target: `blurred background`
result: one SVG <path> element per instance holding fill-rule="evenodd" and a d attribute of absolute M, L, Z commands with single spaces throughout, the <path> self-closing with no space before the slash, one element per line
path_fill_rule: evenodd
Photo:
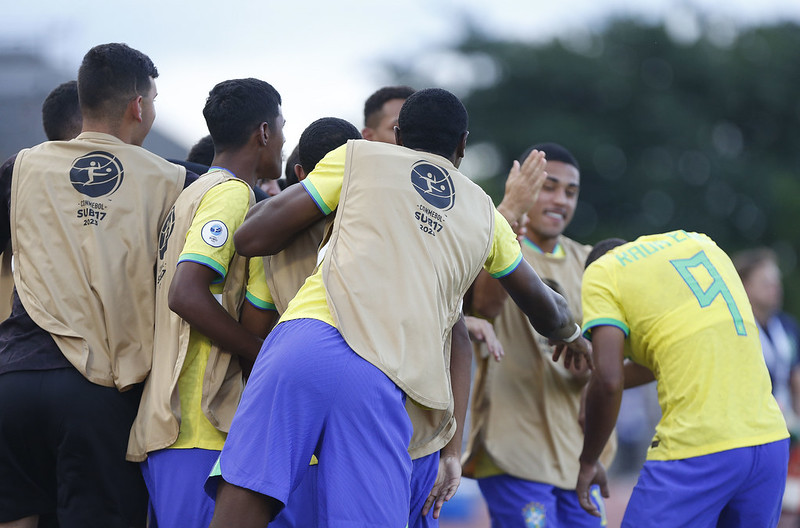
<path fill-rule="evenodd" d="M 207 132 L 201 110 L 210 87 L 224 79 L 253 76 L 271 82 L 283 96 L 287 155 L 307 125 L 321 116 L 337 116 L 363 127 L 363 101 L 379 87 L 392 84 L 445 87 L 461 97 L 470 113 L 470 139 L 463 170 L 499 201 L 508 167 L 529 144 L 551 140 L 567 146 L 581 162 L 582 190 L 576 216 L 565 234 L 587 244 L 611 236 L 629 237 L 680 228 L 708 233 L 728 253 L 761 245 L 775 250 L 782 270 L 786 312 L 800 314 L 798 209 L 800 205 L 800 3 L 796 0 L 640 0 L 480 1 L 409 0 L 402 3 L 356 1 L 254 2 L 241 0 L 180 2 L 143 0 L 133 3 L 40 0 L 4 4 L 4 30 L 0 40 L 0 158 L 43 140 L 41 102 L 55 85 L 75 78 L 81 58 L 92 45 L 123 41 L 149 55 L 159 69 L 156 125 L 144 145 L 162 156 L 184 159 L 190 147 Z M 619 424 L 620 450 L 612 471 L 614 481 L 609 508 L 609 527 L 617 526 L 659 414 L 653 386 L 626 393 Z M 486 527 L 489 521 L 475 483 L 466 479 L 456 498 L 446 506 L 443 526 Z"/>

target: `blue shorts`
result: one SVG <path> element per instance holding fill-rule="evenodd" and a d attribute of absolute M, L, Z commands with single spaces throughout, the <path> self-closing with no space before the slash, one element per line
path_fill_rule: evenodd
<path fill-rule="evenodd" d="M 593 516 L 585 511 L 580 505 L 575 490 L 568 490 L 545 484 L 518 478 L 506 474 L 478 479 L 480 490 L 487 504 L 493 526 L 528 528 L 542 526 L 550 528 L 565 528 L 569 527 L 596 528 L 607 526 L 604 503 L 598 486 L 591 486 L 591 498 L 602 514 L 601 518 Z"/>
<path fill-rule="evenodd" d="M 775 527 L 779 520 L 788 467 L 789 444 L 786 440 L 680 460 L 660 461 L 653 460 L 645 462 L 628 504 L 622 523 L 623 527 L 652 527 L 677 526 L 734 528 L 755 527 Z"/>
<path fill-rule="evenodd" d="M 413 465 L 411 479 L 411 504 L 408 521 L 408 528 L 431 528 L 439 526 L 438 519 L 433 519 L 433 508 L 429 510 L 428 515 L 423 517 L 421 514 L 422 509 L 435 483 L 438 471 L 439 463 L 439 451 L 435 453 L 413 460 Z"/>
<path fill-rule="evenodd" d="M 213 513 L 214 501 L 204 492 L 203 485 L 219 454 L 219 451 L 202 449 L 164 449 L 149 453 L 147 459 L 139 464 L 150 496 L 149 513 L 152 525 L 153 519 L 159 528 L 181 528 L 191 526 L 209 526 Z"/>
<path fill-rule="evenodd" d="M 405 395 L 387 376 L 352 350 L 335 328 L 318 320 L 300 319 L 280 323 L 270 334 L 260 352 L 236 413 L 220 459 L 221 476 L 230 483 L 276 499 L 285 505 L 292 491 L 298 487 L 307 473 L 312 453 L 318 457 L 317 488 L 319 526 L 405 526 L 409 516 L 411 460 L 407 450 L 413 429 L 404 406 Z"/>

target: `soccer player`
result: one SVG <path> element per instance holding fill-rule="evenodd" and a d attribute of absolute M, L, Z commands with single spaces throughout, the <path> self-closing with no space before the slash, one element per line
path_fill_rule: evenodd
<path fill-rule="evenodd" d="M 393 144 L 395 143 L 395 136 L 394 129 L 397 124 L 400 110 L 405 101 L 415 90 L 408 86 L 389 86 L 381 88 L 375 92 L 365 101 L 364 112 L 365 125 L 361 133 L 365 140 L 376 141 Z"/>
<path fill-rule="evenodd" d="M 482 267 L 499 277 L 541 333 L 566 345 L 578 358 L 588 358 L 588 352 L 563 298 L 545 286 L 522 257 L 514 233 L 483 191 L 458 171 L 467 138 L 467 113 L 460 101 L 446 90 L 430 89 L 414 93 L 403 106 L 396 131 L 397 145 L 354 140 L 328 154 L 305 180 L 254 210 L 235 236 L 237 250 L 246 255 L 275 254 L 298 232 L 336 210 L 330 243 L 320 268 L 307 280 L 266 341 L 242 399 L 220 459 L 222 477 L 212 526 L 262 527 L 278 512 L 307 470 L 311 454 L 319 456 L 320 526 L 364 525 L 403 526 L 408 520 L 411 462 L 408 450 L 412 429 L 405 407 L 406 398 L 430 409 L 446 410 L 451 398 L 444 350 L 453 324 L 459 319 L 461 297 Z M 543 178 L 544 158 L 540 155 L 537 173 Z"/>
<path fill-rule="evenodd" d="M 630 243 L 615 239 L 599 242 L 588 257 L 582 288 L 584 331 L 592 340 L 595 367 L 589 382 L 586 403 L 585 435 L 576 489 L 583 508 L 598 516 L 597 506 L 589 500 L 589 484 L 598 483 L 607 497 L 605 470 L 597 460 L 617 418 L 622 389 L 656 379 L 662 415 L 644 465 L 625 512 L 622 527 L 704 526 L 729 527 L 776 527 L 787 474 L 789 435 L 777 404 L 770 391 L 770 381 L 760 347 L 758 330 L 745 291 L 729 257 L 705 234 L 677 231 L 642 237 Z"/>
<path fill-rule="evenodd" d="M 589 375 L 588 369 L 567 368 L 562 364 L 551 361 L 552 349 L 547 338 L 537 333 L 523 312 L 510 301 L 499 281 L 482 272 L 473 287 L 472 308 L 481 316 L 492 319 L 505 354 L 502 362 L 492 361 L 488 355 L 481 355 L 473 392 L 470 439 L 464 461 L 466 475 L 477 478 L 494 526 L 525 528 L 535 518 L 552 527 L 604 527 L 606 519 L 593 517 L 580 507 L 574 488 L 579 469 L 578 458 L 583 439 L 579 416 L 581 394 Z M 577 320 L 581 317 L 580 289 L 585 259 L 592 248 L 565 237 L 563 233 L 574 216 L 580 188 L 579 163 L 565 147 L 554 143 L 541 143 L 528 148 L 519 159 L 525 160 L 534 150 L 545 153 L 547 176 L 534 204 L 527 212 L 527 230 L 521 244 L 523 254 L 543 280 L 564 296 Z M 599 489 L 595 487 L 593 498 L 604 512 Z M 604 462 L 613 457 L 613 445 Z"/>
<path fill-rule="evenodd" d="M 161 528 L 208 527 L 214 504 L 202 487 L 219 454 L 244 385 L 243 373 L 248 372 L 277 314 L 265 281 L 262 258 L 247 259 L 235 253 L 233 235 L 254 203 L 252 187 L 258 177 L 276 178 L 281 169 L 281 151 L 284 141 L 280 94 L 269 84 L 256 78 L 225 80 L 210 91 L 203 112 L 216 149 L 211 170 L 181 194 L 162 229 L 157 276 L 155 347 L 153 364 L 131 433 L 127 459 L 139 462 L 150 494 L 151 517 Z"/>
<path fill-rule="evenodd" d="M 84 57 L 77 76 L 83 125 L 81 134 L 71 141 L 46 142 L 21 152 L 0 169 L 0 248 L 11 238 L 15 257 L 14 281 L 17 288 L 11 315 L 0 327 L 0 523 L 15 522 L 17 526 L 34 527 L 39 516 L 56 516 L 60 526 L 145 526 L 146 490 L 137 465 L 125 461 L 126 442 L 152 358 L 155 293 L 154 273 L 160 228 L 187 179 L 185 170 L 141 148 L 154 120 L 157 70 L 148 56 L 125 45 L 112 43 L 95 46 Z"/>

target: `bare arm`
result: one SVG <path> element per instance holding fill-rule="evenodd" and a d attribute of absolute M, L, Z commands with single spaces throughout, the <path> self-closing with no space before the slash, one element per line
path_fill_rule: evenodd
<path fill-rule="evenodd" d="M 623 364 L 623 350 L 625 335 L 620 329 L 612 326 L 597 326 L 592 329 L 592 341 L 594 357 L 594 369 L 587 387 L 584 438 L 583 448 L 580 458 L 580 469 L 576 489 L 580 504 L 587 512 L 600 517 L 600 513 L 590 499 L 589 493 L 591 484 L 599 484 L 604 497 L 608 497 L 608 491 L 605 470 L 598 460 L 616 424 L 625 382 L 625 376 Z"/>
<path fill-rule="evenodd" d="M 462 472 L 460 460 L 463 435 L 470 390 L 471 374 L 472 348 L 463 315 L 452 329 L 451 338 L 451 354 L 450 373 L 454 404 L 454 415 L 456 422 L 456 430 L 454 435 L 448 443 L 440 452 L 439 469 L 435 483 L 423 507 L 422 516 L 426 516 L 431 507 L 433 507 L 433 517 L 438 519 L 443 504 L 453 497 L 459 486 Z"/>
<path fill-rule="evenodd" d="M 244 222 L 234 234 L 234 241 L 237 253 L 250 257 L 276 254 L 287 246 L 294 236 L 325 216 L 302 185 L 293 185 L 270 199 L 258 203 L 251 209 Z"/>
<path fill-rule="evenodd" d="M 552 359 L 557 360 L 566 350 L 565 365 L 568 369 L 574 360 L 579 368 L 583 359 L 591 366 L 591 351 L 588 342 L 580 336 L 580 328 L 575 322 L 564 298 L 542 282 L 528 262 L 523 259 L 514 271 L 499 280 L 502 285 L 529 320 L 536 331 L 549 339 L 557 347 Z"/>
<path fill-rule="evenodd" d="M 249 332 L 260 337 L 263 341 L 271 330 L 276 320 L 278 315 L 276 310 L 265 310 L 257 308 L 249 302 L 245 301 L 242 307 L 242 311 L 240 317 L 240 322 L 243 328 Z M 254 363 L 242 358 L 239 359 L 246 377 L 249 375 Z"/>
<path fill-rule="evenodd" d="M 262 338 L 246 329 L 223 308 L 210 292 L 209 286 L 218 276 L 214 270 L 201 264 L 186 261 L 178 264 L 177 268 L 170 287 L 168 300 L 170 308 L 193 327 L 227 352 L 240 356 L 253 363 L 262 345 Z"/>
<path fill-rule="evenodd" d="M 472 310 L 480 316 L 487 319 L 493 319 L 498 316 L 508 298 L 508 294 L 498 279 L 494 279 L 491 275 L 482 269 L 473 284 L 472 305 Z"/>
<path fill-rule="evenodd" d="M 623 368 L 624 370 L 624 388 L 627 389 L 643 385 L 655 381 L 655 377 L 651 370 L 630 360 L 625 360 Z"/>

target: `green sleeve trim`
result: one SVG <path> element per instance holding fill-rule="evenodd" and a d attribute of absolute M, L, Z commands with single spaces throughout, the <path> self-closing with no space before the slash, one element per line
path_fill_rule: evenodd
<path fill-rule="evenodd" d="M 613 326 L 622 330 L 626 337 L 629 337 L 630 331 L 628 326 L 624 323 L 616 319 L 610 318 L 598 318 L 587 322 L 583 326 L 583 336 L 587 339 L 591 340 L 591 328 L 598 326 Z"/>
<path fill-rule="evenodd" d="M 276 311 L 276 307 L 274 303 L 271 303 L 260 299 L 248 291 L 246 294 L 246 299 L 254 306 L 259 309 L 264 310 L 271 310 Z"/>
<path fill-rule="evenodd" d="M 332 211 L 326 204 L 319 192 L 309 180 L 305 179 L 301 183 L 306 191 L 308 192 L 314 202 L 324 215 L 329 215 Z"/>
<path fill-rule="evenodd" d="M 520 252 L 514 262 L 509 266 L 503 270 L 499 272 L 491 274 L 492 277 L 498 279 L 506 276 L 514 271 L 518 267 L 522 260 L 522 253 Z"/>
<path fill-rule="evenodd" d="M 194 262 L 208 267 L 214 270 L 218 275 L 218 279 L 212 281 L 212 284 L 217 284 L 223 282 L 227 272 L 226 268 L 208 256 L 194 253 L 185 253 L 180 255 L 177 263 L 186 262 Z"/>

